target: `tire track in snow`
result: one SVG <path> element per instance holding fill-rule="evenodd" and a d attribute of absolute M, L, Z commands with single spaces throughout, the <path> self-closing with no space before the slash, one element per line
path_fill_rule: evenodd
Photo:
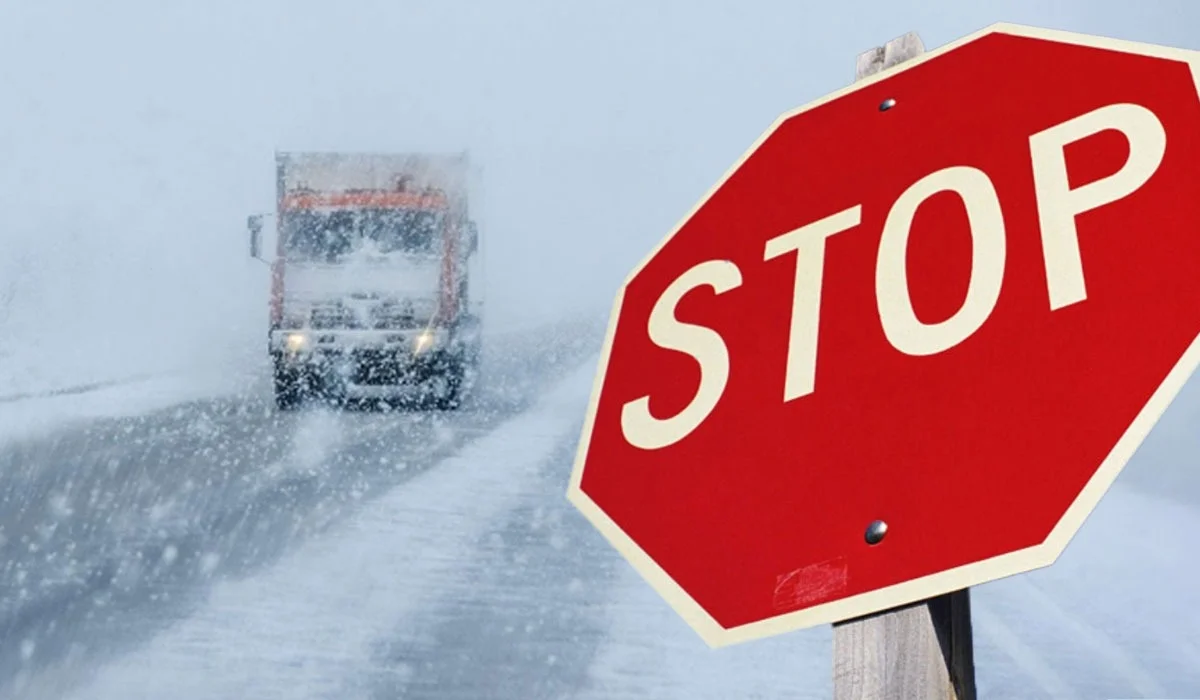
<path fill-rule="evenodd" d="M 412 700 L 467 698 L 472 700 L 567 697 L 585 682 L 588 669 L 608 630 L 603 610 L 618 571 L 612 558 L 595 556 L 606 543 L 589 524 L 573 516 L 574 510 L 564 497 L 581 425 L 576 421 L 508 512 L 474 542 L 466 544 L 454 575 L 391 634 L 377 641 L 363 695 L 380 700 L 402 697 Z"/>
<path fill-rule="evenodd" d="M 168 372 L 170 373 L 142 374 L 120 378 L 97 381 L 36 391 L 29 391 L 0 395 L 0 403 L 10 403 L 24 400 L 65 396 L 82 394 L 103 389 L 143 382 L 156 379 L 182 376 L 182 372 Z"/>

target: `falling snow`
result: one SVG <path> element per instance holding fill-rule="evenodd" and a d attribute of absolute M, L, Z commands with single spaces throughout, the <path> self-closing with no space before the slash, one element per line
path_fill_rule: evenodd
<path fill-rule="evenodd" d="M 860 4 L 573 3 L 569 11 L 543 0 L 472 9 L 366 1 L 318 6 L 214 0 L 197 5 L 121 0 L 110 3 L 0 3 L 0 64 L 31 67 L 6 72 L 0 138 L 0 403 L 0 698 L 171 698 L 783 698 L 830 698 L 831 632 L 825 627 L 713 651 L 569 504 L 564 495 L 614 294 L 629 271 L 780 111 L 845 85 L 855 53 L 911 28 L 938 44 L 998 20 L 1054 25 L 1191 48 L 1200 10 L 1188 3 L 1014 2 L 1005 12 L 946 1 Z M 273 148 L 468 149 L 485 171 L 479 217 L 487 243 L 487 314 L 482 377 L 458 411 L 307 405 L 292 413 L 275 410 L 265 342 L 271 268 L 245 255 L 245 216 L 274 209 Z M 1052 567 L 975 588 L 972 600 L 979 685 L 984 698 L 1200 697 L 1200 589 L 1192 534 L 1200 529 L 1200 384 L 1192 381 L 1062 557 Z"/>

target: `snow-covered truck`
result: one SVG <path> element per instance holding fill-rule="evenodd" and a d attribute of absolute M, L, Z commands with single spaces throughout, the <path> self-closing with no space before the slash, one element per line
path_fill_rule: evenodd
<path fill-rule="evenodd" d="M 276 154 L 277 186 L 273 254 L 264 258 L 263 215 L 249 216 L 252 255 L 271 264 L 268 349 L 274 368 L 275 404 L 282 410 L 294 408 L 307 397 L 404 401 L 414 398 L 442 409 L 456 409 L 478 370 L 483 306 L 482 263 L 478 231 L 468 197 L 474 177 L 467 155 L 292 152 Z"/>

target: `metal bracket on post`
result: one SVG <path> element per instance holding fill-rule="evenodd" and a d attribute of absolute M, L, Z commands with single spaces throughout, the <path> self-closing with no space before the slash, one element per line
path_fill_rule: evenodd
<path fill-rule="evenodd" d="M 856 61 L 856 68 L 855 81 L 860 80 L 875 74 L 923 54 L 925 50 L 924 44 L 915 32 L 909 32 L 888 42 L 884 45 L 869 50 L 859 54 Z"/>

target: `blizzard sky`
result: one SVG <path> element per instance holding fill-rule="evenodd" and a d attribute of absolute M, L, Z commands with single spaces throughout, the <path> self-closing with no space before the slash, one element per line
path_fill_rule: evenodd
<path fill-rule="evenodd" d="M 260 349 L 266 323 L 267 268 L 246 257 L 245 215 L 273 209 L 273 150 L 469 150 L 484 174 L 480 223 L 487 247 L 489 323 L 503 325 L 585 310 L 604 313 L 623 276 L 691 207 L 779 114 L 850 82 L 855 54 L 914 29 L 931 49 L 1000 20 L 1194 48 L 1200 2 L 1026 1 L 990 4 L 927 0 L 904 2 L 509 1 L 205 0 L 195 2 L 6 0 L 0 3 L 0 172 L 0 303 L 0 359 L 18 352 L 45 364 L 71 347 L 68 363 L 111 363 L 116 371 L 218 362 L 245 348 Z"/>

